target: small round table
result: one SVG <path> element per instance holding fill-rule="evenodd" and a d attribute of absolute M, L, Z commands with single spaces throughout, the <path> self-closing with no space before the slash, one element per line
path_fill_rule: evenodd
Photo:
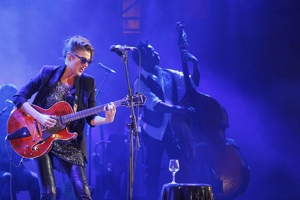
<path fill-rule="evenodd" d="M 213 195 L 211 185 L 207 184 L 202 184 L 174 183 L 167 183 L 169 184 L 164 184 L 161 192 L 161 196 L 160 199 L 163 200 L 213 200 Z"/>

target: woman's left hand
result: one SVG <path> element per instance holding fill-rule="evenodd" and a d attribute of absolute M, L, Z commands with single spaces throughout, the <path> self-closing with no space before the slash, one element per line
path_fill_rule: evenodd
<path fill-rule="evenodd" d="M 106 123 L 110 123 L 114 121 L 115 116 L 116 112 L 116 105 L 115 107 L 114 103 L 110 102 L 112 103 L 108 104 L 107 109 L 105 109 L 106 118 L 105 121 Z"/>

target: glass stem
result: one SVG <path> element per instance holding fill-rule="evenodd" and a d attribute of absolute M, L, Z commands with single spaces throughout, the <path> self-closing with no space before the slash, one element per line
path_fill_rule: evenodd
<path fill-rule="evenodd" d="M 175 172 L 172 172 L 172 176 L 173 176 L 172 182 L 175 183 Z"/>

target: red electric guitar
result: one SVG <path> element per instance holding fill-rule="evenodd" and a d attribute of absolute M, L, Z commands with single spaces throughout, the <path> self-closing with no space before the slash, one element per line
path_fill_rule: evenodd
<path fill-rule="evenodd" d="M 62 101 L 55 104 L 50 108 L 46 110 L 39 107 L 35 105 L 32 106 L 40 112 L 48 115 L 52 115 L 56 116 L 57 123 L 54 127 L 48 128 L 41 125 L 36 119 L 19 109 L 14 110 L 11 115 L 8 121 L 7 131 L 8 131 L 7 139 L 9 140 L 13 149 L 21 156 L 27 158 L 34 158 L 39 157 L 50 151 L 52 142 L 55 140 L 67 140 L 74 139 L 78 136 L 76 132 L 70 134 L 68 126 L 70 125 L 70 123 L 79 119 L 83 118 L 102 112 L 106 109 L 108 104 L 103 105 L 84 110 L 74 113 L 70 105 L 66 102 Z M 133 96 L 133 101 L 132 101 L 134 105 L 142 105 L 146 102 L 146 97 L 142 94 L 137 94 Z M 113 102 L 117 106 L 130 106 L 130 102 L 129 97 L 125 97 L 124 99 Z"/>

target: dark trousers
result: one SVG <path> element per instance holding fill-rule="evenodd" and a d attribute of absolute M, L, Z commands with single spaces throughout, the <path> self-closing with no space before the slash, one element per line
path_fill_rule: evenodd
<path fill-rule="evenodd" d="M 171 127 L 168 125 L 166 130 L 162 141 L 157 140 L 148 135 L 143 129 L 142 132 L 142 138 L 145 149 L 145 159 L 144 163 L 145 169 L 145 174 L 146 196 L 146 200 L 157 200 L 159 196 L 160 191 L 159 184 L 159 178 L 160 174 L 161 162 L 164 151 L 166 151 L 170 159 L 176 159 L 179 157 L 180 153 L 178 148 L 174 142 L 174 137 L 172 136 Z"/>
<path fill-rule="evenodd" d="M 34 164 L 39 181 L 41 200 L 56 200 L 56 187 L 53 169 L 53 164 L 52 166 L 53 161 L 48 154 L 47 154 L 42 157 L 34 159 Z M 86 175 L 85 169 L 84 167 L 65 162 L 62 162 L 62 165 L 68 176 L 70 180 L 77 199 L 84 200 L 90 200 L 91 196 L 89 190 Z"/>

